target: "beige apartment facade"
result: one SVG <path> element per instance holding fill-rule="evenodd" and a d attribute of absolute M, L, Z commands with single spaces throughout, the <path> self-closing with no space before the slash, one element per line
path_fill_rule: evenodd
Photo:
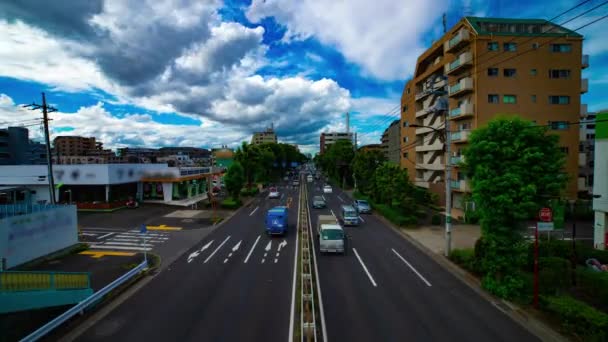
<path fill-rule="evenodd" d="M 410 138 L 413 131 L 416 143 L 410 146 L 402 140 L 402 148 L 413 158 L 415 172 L 409 171 L 413 165 L 406 166 L 412 181 L 437 193 L 445 192 L 445 170 L 444 135 L 446 120 L 450 132 L 451 146 L 450 164 L 454 165 L 451 175 L 451 189 L 455 216 L 462 216 L 467 205 L 466 194 L 470 192 L 470 184 L 458 163 L 463 160 L 462 151 L 467 145 L 469 134 L 473 129 L 485 126 L 492 119 L 501 115 L 519 116 L 550 128 L 550 133 L 560 136 L 560 145 L 566 154 L 566 171 L 571 177 L 564 195 L 567 199 L 575 199 L 577 194 L 579 125 L 569 125 L 579 121 L 581 110 L 580 96 L 587 91 L 588 81 L 581 78 L 581 71 L 588 66 L 588 56 L 582 55 L 582 36 L 545 20 L 525 19 L 504 19 L 465 17 L 418 58 L 414 78 L 406 84 L 402 98 L 402 128 Z M 406 127 L 412 124 L 424 127 Z"/>

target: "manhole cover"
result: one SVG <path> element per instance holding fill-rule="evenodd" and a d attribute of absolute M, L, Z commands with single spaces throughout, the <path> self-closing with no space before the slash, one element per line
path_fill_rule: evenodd
<path fill-rule="evenodd" d="M 184 219 L 182 220 L 181 221 L 181 222 L 186 223 L 191 223 L 195 221 L 192 219 Z"/>

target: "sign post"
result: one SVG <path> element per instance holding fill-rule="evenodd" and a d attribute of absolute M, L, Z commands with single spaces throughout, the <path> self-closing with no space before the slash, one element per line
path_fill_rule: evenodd
<path fill-rule="evenodd" d="M 550 232 L 554 227 L 552 220 L 552 216 L 553 217 L 551 208 L 545 207 L 540 210 L 538 216 L 540 221 L 537 221 L 536 225 L 535 234 L 534 261 L 534 297 L 533 301 L 535 309 L 538 309 L 539 305 L 539 268 L 538 261 L 539 263 L 538 240 L 538 231 L 547 231 L 550 235 Z"/>

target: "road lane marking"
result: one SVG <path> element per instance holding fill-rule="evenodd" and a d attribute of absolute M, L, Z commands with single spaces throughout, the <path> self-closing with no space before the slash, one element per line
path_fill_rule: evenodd
<path fill-rule="evenodd" d="M 360 215 L 359 218 L 362 222 L 366 222 L 365 221 Z"/>
<path fill-rule="evenodd" d="M 338 194 L 337 197 L 341 202 L 345 202 L 344 201 Z"/>
<path fill-rule="evenodd" d="M 419 278 L 425 282 L 427 286 L 431 287 L 432 286 L 430 282 L 429 282 L 406 260 L 398 253 L 393 249 L 391 249 L 395 255 L 396 254 L 413 272 L 414 272 L 417 274 Z"/>
<path fill-rule="evenodd" d="M 262 259 L 261 263 L 263 263 L 261 264 L 265 263 L 265 259 Z"/>
<path fill-rule="evenodd" d="M 162 225 L 156 226 L 146 226 L 147 230 L 158 231 L 178 231 L 182 230 L 182 227 L 170 227 L 163 224 Z"/>
<path fill-rule="evenodd" d="M 251 216 L 257 211 L 259 207 L 257 205 L 256 208 L 248 215 Z"/>
<path fill-rule="evenodd" d="M 100 258 L 104 256 L 133 256 L 137 253 L 130 252 L 126 252 L 108 251 L 102 251 L 86 250 L 88 251 L 83 251 L 78 254 L 85 255 L 89 255 L 93 258 Z"/>
<path fill-rule="evenodd" d="M 111 241 L 107 243 L 100 243 L 102 244 L 109 245 L 113 245 L 132 246 L 141 246 L 143 245 L 145 247 L 153 247 L 153 245 L 148 243 L 144 244 L 135 242 L 121 242 Z"/>
<path fill-rule="evenodd" d="M 362 266 L 364 270 L 368 276 L 371 282 L 374 287 L 377 287 L 377 285 L 375 281 L 365 265 L 355 248 L 352 248 L 357 258 Z"/>
<path fill-rule="evenodd" d="M 280 252 L 282 248 L 286 246 L 287 245 L 287 241 L 285 239 L 278 245 L 278 249 L 277 252 Z"/>
<path fill-rule="evenodd" d="M 278 259 L 279 258 L 275 258 L 274 261 L 274 263 L 277 263 Z"/>
<path fill-rule="evenodd" d="M 244 259 L 244 263 L 247 263 L 258 242 L 261 236 L 259 235 L 255 241 L 245 260 Z"/>
<path fill-rule="evenodd" d="M 141 251 L 151 251 L 152 249 L 153 248 L 133 247 L 120 246 L 106 245 L 91 245 L 90 247 L 93 249 L 108 249 L 113 250 L 111 249 L 122 250 Z"/>
<path fill-rule="evenodd" d="M 326 197 L 325 199 L 324 195 L 322 195 L 323 200 L 326 201 Z"/>
<path fill-rule="evenodd" d="M 195 251 L 188 256 L 187 262 L 190 263 L 201 253 L 197 250 L 198 251 Z"/>
<path fill-rule="evenodd" d="M 293 269 L 292 292 L 290 314 L 290 320 L 289 327 L 288 342 L 293 342 L 295 313 L 296 288 L 297 274 L 297 265 L 298 257 L 299 235 L 300 215 L 296 215 L 298 216 L 296 228 L 296 234 L 294 260 Z M 298 196 L 298 209 L 297 213 L 299 214 L 302 204 Z M 321 310 L 323 309 L 321 304 Z"/>
<path fill-rule="evenodd" d="M 228 236 L 211 254 L 205 259 L 204 263 L 207 263 L 215 254 L 230 238 L 230 236 Z"/>
<path fill-rule="evenodd" d="M 333 218 L 336 218 L 336 216 L 333 211 L 333 210 L 330 209 L 331 214 L 335 217 Z"/>
<path fill-rule="evenodd" d="M 103 239 L 111 235 L 116 234 L 112 232 L 110 233 L 108 233 L 103 235 L 99 237 L 96 238 L 98 239 Z"/>

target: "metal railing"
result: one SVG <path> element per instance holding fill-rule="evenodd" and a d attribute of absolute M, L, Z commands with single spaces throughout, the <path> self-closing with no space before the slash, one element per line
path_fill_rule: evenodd
<path fill-rule="evenodd" d="M 10 217 L 29 214 L 33 213 L 46 211 L 65 206 L 65 205 L 42 204 L 24 203 L 22 204 L 16 204 L 0 205 L 0 219 Z"/>
<path fill-rule="evenodd" d="M 37 341 L 68 320 L 78 314 L 83 314 L 85 310 L 94 305 L 108 293 L 132 278 L 140 272 L 148 267 L 147 261 L 143 261 L 143 262 L 106 286 L 92 295 L 88 297 L 65 312 L 21 340 L 23 342 Z"/>
<path fill-rule="evenodd" d="M 90 274 L 86 272 L 42 272 L 14 271 L 4 271 L 0 273 L 0 291 L 12 291 L 10 292 L 25 291 L 52 290 L 68 290 L 75 289 L 90 288 Z"/>

